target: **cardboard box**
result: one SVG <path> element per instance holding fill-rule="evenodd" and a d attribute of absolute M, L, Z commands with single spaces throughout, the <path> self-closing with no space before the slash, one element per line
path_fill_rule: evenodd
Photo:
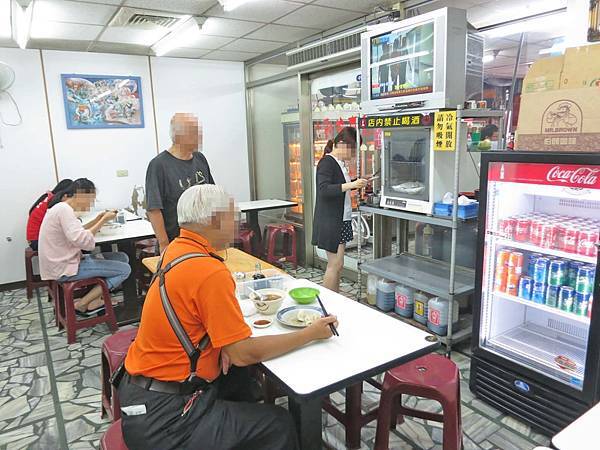
<path fill-rule="evenodd" d="M 526 151 L 569 152 L 600 152 L 600 45 L 567 49 L 564 57 L 547 58 L 535 62 L 525 77 L 518 122 L 515 145 L 515 150 Z M 556 89 L 556 80 L 560 80 Z"/>

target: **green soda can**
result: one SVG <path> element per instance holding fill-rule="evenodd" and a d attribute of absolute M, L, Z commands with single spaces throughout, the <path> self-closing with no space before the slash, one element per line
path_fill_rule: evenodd
<path fill-rule="evenodd" d="M 568 276 L 568 281 L 567 285 L 573 288 L 574 289 L 576 288 L 578 271 L 580 267 L 584 266 L 585 264 L 581 262 L 577 261 L 570 261 L 569 263 Z"/>
<path fill-rule="evenodd" d="M 591 266 L 581 266 L 578 271 L 577 280 L 575 289 L 577 293 L 584 294 L 592 294 L 594 289 L 595 267 Z"/>

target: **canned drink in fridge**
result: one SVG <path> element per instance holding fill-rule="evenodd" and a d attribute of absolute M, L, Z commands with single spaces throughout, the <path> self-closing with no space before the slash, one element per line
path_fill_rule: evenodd
<path fill-rule="evenodd" d="M 562 260 L 554 260 L 549 262 L 548 277 L 548 285 L 558 287 L 567 284 L 567 278 L 568 272 L 567 265 L 566 261 Z"/>
<path fill-rule="evenodd" d="M 521 218 L 516 221 L 516 225 L 514 235 L 514 241 L 525 242 L 529 241 L 530 234 L 531 220 L 527 218 Z"/>
<path fill-rule="evenodd" d="M 573 308 L 573 312 L 577 315 L 586 316 L 589 303 L 591 296 L 590 294 L 586 294 L 575 292 L 575 299 Z"/>
<path fill-rule="evenodd" d="M 555 247 L 556 231 L 557 228 L 555 224 L 546 222 L 541 225 L 540 232 L 540 240 L 539 247 L 551 249 Z"/>
<path fill-rule="evenodd" d="M 591 317 L 592 311 L 593 299 L 594 298 L 590 297 L 588 307 L 588 314 L 587 314 L 590 319 Z"/>
<path fill-rule="evenodd" d="M 508 263 L 509 257 L 511 252 L 506 249 L 502 249 L 497 252 L 496 259 L 496 267 L 503 266 L 507 265 Z"/>
<path fill-rule="evenodd" d="M 581 255 L 594 257 L 597 256 L 598 250 L 596 245 L 600 239 L 600 234 L 598 230 L 591 230 L 580 230 L 579 234 L 579 238 L 577 248 L 577 253 Z"/>
<path fill-rule="evenodd" d="M 543 304 L 545 304 L 546 298 L 546 285 L 543 283 L 538 283 L 534 282 L 532 292 L 532 301 L 536 303 Z"/>
<path fill-rule="evenodd" d="M 569 267 L 568 280 L 566 284 L 574 289 L 575 289 L 577 282 L 578 271 L 580 267 L 584 266 L 585 264 L 581 262 L 577 261 L 569 261 Z"/>
<path fill-rule="evenodd" d="M 514 235 L 517 221 L 513 218 L 506 218 L 499 220 L 499 227 L 498 225 L 499 230 L 498 231 L 500 235 L 508 239 L 514 239 Z"/>
<path fill-rule="evenodd" d="M 575 295 L 574 289 L 568 286 L 563 286 L 559 289 L 558 296 L 558 307 L 563 311 L 572 312 Z"/>
<path fill-rule="evenodd" d="M 507 283 L 508 269 L 506 266 L 497 266 L 496 268 L 494 282 L 494 290 L 498 292 L 506 292 Z"/>
<path fill-rule="evenodd" d="M 595 267 L 591 266 L 581 266 L 578 271 L 575 289 L 577 293 L 586 294 L 592 294 L 594 289 Z"/>
<path fill-rule="evenodd" d="M 543 220 L 538 217 L 531 221 L 530 230 L 530 237 L 529 239 L 532 244 L 540 246 L 541 236 L 541 227 L 543 224 Z"/>
<path fill-rule="evenodd" d="M 506 293 L 513 296 L 517 296 L 518 292 L 520 275 L 518 274 L 511 274 L 509 273 L 507 277 Z"/>
<path fill-rule="evenodd" d="M 535 264 L 538 258 L 542 257 L 543 255 L 539 253 L 530 253 L 528 259 L 528 275 L 532 277 L 534 272 Z"/>
<path fill-rule="evenodd" d="M 558 307 L 558 297 L 559 287 L 557 286 L 549 286 L 547 287 L 546 298 L 546 305 L 552 307 Z"/>
<path fill-rule="evenodd" d="M 532 300 L 533 279 L 528 276 L 524 276 L 520 278 L 519 283 L 518 296 L 523 299 L 528 300 Z"/>
<path fill-rule="evenodd" d="M 522 273 L 522 269 L 523 265 L 524 257 L 523 253 L 519 252 L 511 252 L 508 259 L 508 267 L 518 274 Z"/>
<path fill-rule="evenodd" d="M 540 257 L 536 259 L 532 276 L 535 283 L 545 284 L 548 276 L 548 271 L 549 259 L 545 257 Z"/>

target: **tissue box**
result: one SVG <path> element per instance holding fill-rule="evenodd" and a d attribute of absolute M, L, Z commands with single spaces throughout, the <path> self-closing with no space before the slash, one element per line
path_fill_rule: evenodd
<path fill-rule="evenodd" d="M 477 217 L 478 213 L 478 202 L 474 202 L 468 205 L 458 205 L 458 218 L 463 219 L 468 219 Z M 434 205 L 434 210 L 433 214 L 437 216 L 443 216 L 448 217 L 452 215 L 452 209 L 453 205 L 440 202 L 436 202 Z"/>

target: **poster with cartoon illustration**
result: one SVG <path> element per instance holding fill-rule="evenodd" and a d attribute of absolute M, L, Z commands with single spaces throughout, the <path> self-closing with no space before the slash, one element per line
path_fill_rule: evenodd
<path fill-rule="evenodd" d="M 117 76 L 66 74 L 61 74 L 61 78 L 67 125 L 68 129 L 107 128 L 144 128 L 143 106 L 141 87 L 141 78 L 134 76 Z"/>

